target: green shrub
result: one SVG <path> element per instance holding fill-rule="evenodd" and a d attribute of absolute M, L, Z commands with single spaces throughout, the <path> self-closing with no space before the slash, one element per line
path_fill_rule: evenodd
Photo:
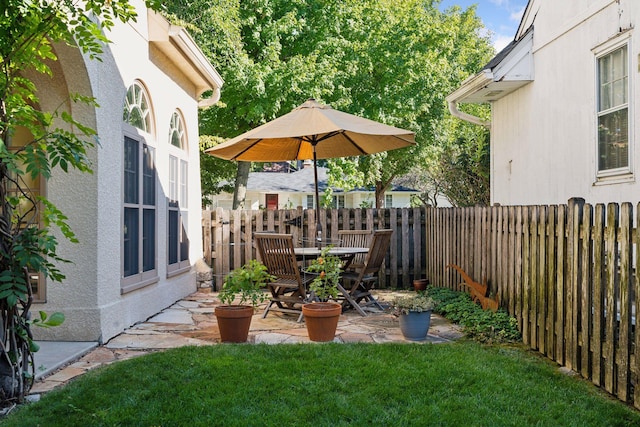
<path fill-rule="evenodd" d="M 517 342 L 521 340 L 521 335 L 518 329 L 517 321 L 501 308 L 496 312 L 484 310 L 477 304 L 473 302 L 469 294 L 452 290 L 447 288 L 440 288 L 431 286 L 427 291 L 435 302 L 434 312 L 438 313 L 453 322 L 462 326 L 465 333 L 469 338 L 485 343 L 494 343 Z"/>

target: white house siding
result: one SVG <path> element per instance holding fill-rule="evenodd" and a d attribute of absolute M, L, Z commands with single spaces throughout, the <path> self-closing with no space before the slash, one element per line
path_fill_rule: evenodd
<path fill-rule="evenodd" d="M 631 0 L 613 1 L 589 1 L 577 0 L 560 2 L 548 0 L 533 2 L 533 7 L 538 8 L 535 20 L 533 51 L 536 77 L 533 82 L 492 104 L 491 150 L 492 154 L 491 195 L 492 202 L 505 205 L 565 203 L 570 197 L 584 197 L 589 203 L 616 201 L 638 201 L 640 190 L 636 175 L 639 171 L 638 154 L 638 132 L 633 129 L 639 122 L 638 117 L 640 94 L 637 54 L 640 43 L 640 34 L 636 29 L 619 36 L 619 29 L 637 25 L 640 17 L 640 3 Z M 629 80 L 632 90 L 630 100 L 630 115 L 632 123 L 630 142 L 632 149 L 630 160 L 634 173 L 632 181 L 599 182 L 596 178 L 597 167 L 596 102 L 596 64 L 593 49 L 610 40 L 630 36 L 629 57 L 631 63 Z"/>
<path fill-rule="evenodd" d="M 94 340 L 106 341 L 133 324 L 148 318 L 196 289 L 195 273 L 191 271 L 167 278 L 167 206 L 165 189 L 168 185 L 169 120 L 176 108 L 182 113 L 189 143 L 188 205 L 189 209 L 188 225 L 191 264 L 202 257 L 197 107 L 195 88 L 177 74 L 177 67 L 168 64 L 167 58 L 150 47 L 147 38 L 147 15 L 142 1 L 135 1 L 139 14 L 137 23 L 125 24 L 118 23 L 108 37 L 114 42 L 106 48 L 102 63 L 77 57 L 73 66 L 66 65 L 64 76 L 71 92 L 87 93 L 85 83 L 89 85 L 100 106 L 90 113 L 101 144 L 89 154 L 94 161 L 92 175 L 75 173 L 68 175 L 58 172 L 47 184 L 48 195 L 69 217 L 69 222 L 81 242 L 73 245 L 61 238 L 60 255 L 75 262 L 61 267 L 67 277 L 63 283 L 47 283 L 47 303 L 35 305 L 34 310 L 62 311 L 67 319 L 62 326 L 48 330 L 35 330 L 36 338 L 77 341 Z M 127 88 L 136 80 L 142 82 L 148 91 L 153 112 L 153 125 L 155 129 L 156 169 L 159 182 L 157 189 L 157 245 L 156 249 L 158 282 L 121 295 L 123 162 L 123 104 Z M 173 80 L 177 78 L 181 81 L 179 86 Z M 168 66 L 169 73 L 162 70 Z"/>

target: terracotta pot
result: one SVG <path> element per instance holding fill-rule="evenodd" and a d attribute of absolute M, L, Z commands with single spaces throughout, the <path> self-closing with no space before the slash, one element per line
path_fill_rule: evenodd
<path fill-rule="evenodd" d="M 252 306 L 236 305 L 222 305 L 215 308 L 215 312 L 222 342 L 228 342 L 237 343 L 246 342 L 254 310 Z"/>
<path fill-rule="evenodd" d="M 302 310 L 310 341 L 323 342 L 334 341 L 337 326 L 342 309 L 342 305 L 332 302 L 317 302 L 302 305 Z"/>
<path fill-rule="evenodd" d="M 426 279 L 417 279 L 413 281 L 413 286 L 415 291 L 424 291 L 428 285 L 430 280 Z"/>

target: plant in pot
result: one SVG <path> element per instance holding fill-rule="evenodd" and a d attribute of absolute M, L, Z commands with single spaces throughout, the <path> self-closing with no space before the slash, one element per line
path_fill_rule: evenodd
<path fill-rule="evenodd" d="M 426 339 L 430 325 L 430 321 L 431 313 L 435 305 L 433 299 L 423 292 L 417 292 L 395 297 L 391 304 L 393 314 L 399 318 L 400 328 L 405 339 L 413 341 L 422 341 Z"/>
<path fill-rule="evenodd" d="M 241 267 L 235 269 L 229 273 L 218 296 L 223 305 L 216 307 L 215 312 L 222 342 L 246 342 L 247 340 L 252 317 L 257 306 L 266 300 L 267 296 L 263 290 L 267 283 L 272 281 L 276 278 L 269 274 L 265 265 L 257 260 L 253 259 Z M 237 296 L 239 296 L 239 302 L 234 304 Z"/>
<path fill-rule="evenodd" d="M 329 255 L 330 246 L 323 249 L 320 255 L 317 259 L 313 260 L 306 271 L 317 275 L 309 285 L 309 289 L 314 297 L 319 300 L 303 305 L 302 309 L 306 325 L 310 340 L 320 342 L 333 341 L 342 309 L 342 305 L 335 302 L 329 302 L 329 299 L 337 300 L 338 294 L 338 290 L 337 286 L 339 282 L 342 269 L 342 261 L 337 256 Z"/>

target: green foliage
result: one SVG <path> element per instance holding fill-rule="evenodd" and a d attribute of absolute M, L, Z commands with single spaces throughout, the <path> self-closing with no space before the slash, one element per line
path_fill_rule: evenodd
<path fill-rule="evenodd" d="M 54 1 L 6 0 L 0 4 L 0 316 L 2 323 L 1 360 L 11 362 L 11 366 L 3 366 L 0 382 L 0 397 L 5 401 L 22 401 L 33 381 L 32 353 L 38 349 L 31 337 L 30 326 L 53 327 L 65 320 L 61 312 L 48 316 L 44 313 L 34 320 L 28 320 L 32 299 L 28 273 L 41 273 L 57 282 L 65 278 L 58 266 L 67 261 L 56 254 L 58 242 L 51 229 L 56 226 L 65 238 L 77 242 L 64 214 L 45 198 L 32 194 L 27 183 L 36 179 L 53 177 L 54 168 L 66 173 L 74 169 L 81 172 L 92 172 L 87 152 L 96 145 L 96 131 L 75 119 L 71 112 L 76 109 L 68 103 L 81 103 L 97 108 L 95 100 L 82 94 L 69 94 L 68 100 L 60 99 L 60 108 L 53 111 L 40 111 L 37 93 L 48 89 L 36 86 L 30 77 L 38 74 L 53 77 L 51 64 L 57 60 L 56 45 L 63 43 L 78 47 L 86 57 L 99 60 L 107 40 L 103 30 L 111 29 L 117 21 L 125 22 L 136 19 L 135 7 L 128 0 Z M 160 0 L 147 0 L 146 4 L 155 8 L 162 6 Z"/>
<path fill-rule="evenodd" d="M 240 296 L 240 305 L 250 302 L 254 308 L 260 303 L 265 301 L 267 297 L 263 290 L 269 282 L 275 281 L 275 277 L 269 274 L 265 265 L 253 258 L 243 266 L 235 269 L 229 273 L 218 296 L 221 301 L 225 304 L 233 304 L 236 296 Z"/>
<path fill-rule="evenodd" d="M 519 342 L 521 338 L 516 319 L 509 316 L 507 312 L 501 309 L 496 312 L 482 309 L 478 304 L 474 303 L 468 293 L 454 291 L 447 288 L 429 287 L 427 292 L 435 301 L 435 312 L 444 316 L 453 322 L 461 325 L 466 335 L 471 338 L 480 342 L 489 343 Z"/>
<path fill-rule="evenodd" d="M 431 311 L 434 307 L 435 303 L 431 297 L 425 292 L 411 292 L 413 293 L 397 296 L 392 300 L 391 305 L 393 314 L 398 315 L 403 314 L 407 314 L 412 311 L 419 312 Z"/>
<path fill-rule="evenodd" d="M 343 262 L 339 257 L 328 254 L 332 247 L 330 246 L 323 248 L 319 257 L 313 260 L 307 268 L 307 272 L 316 273 L 317 275 L 308 287 L 320 301 L 326 301 L 330 298 L 335 300 L 338 295 L 338 291 L 337 286 L 339 283 Z"/>
<path fill-rule="evenodd" d="M 483 36 L 483 27 L 473 8 L 463 11 L 458 6 L 443 14 L 435 2 L 418 0 L 398 2 L 394 0 L 247 0 L 193 0 L 189 2 L 167 2 L 167 10 L 201 30 L 193 35 L 225 79 L 220 103 L 201 113 L 201 134 L 230 138 L 291 111 L 310 96 L 343 111 L 416 132 L 417 147 L 353 159 L 344 159 L 328 162 L 331 183 L 345 190 L 361 186 L 374 186 L 379 198 L 396 176 L 405 174 L 428 147 L 438 143 L 434 136 L 446 113 L 445 97 L 462 81 L 486 63 L 493 53 L 488 36 Z"/>

